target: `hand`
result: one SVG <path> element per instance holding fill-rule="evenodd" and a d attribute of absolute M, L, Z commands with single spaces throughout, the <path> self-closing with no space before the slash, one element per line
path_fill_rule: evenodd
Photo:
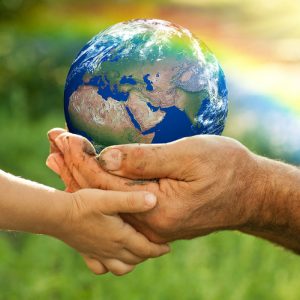
<path fill-rule="evenodd" d="M 83 254 L 85 260 L 88 267 L 96 274 L 102 274 L 110 271 L 117 275 L 122 275 L 131 271 L 135 265 L 151 257 L 156 257 L 166 253 L 170 250 L 167 245 L 157 245 L 147 240 L 144 236 L 122 220 L 117 213 L 134 213 L 146 211 L 153 208 L 156 202 L 155 196 L 149 193 L 141 192 L 125 192 L 103 191 L 89 189 L 85 189 L 71 194 L 71 202 L 68 202 L 68 206 L 64 208 L 67 213 L 63 223 L 59 226 L 57 232 L 53 235 L 60 239 Z"/>
<path fill-rule="evenodd" d="M 245 225 L 251 218 L 256 208 L 255 201 L 256 195 L 253 191 L 260 192 L 263 188 L 263 181 L 255 188 L 247 189 L 251 185 L 256 185 L 259 180 L 259 175 L 256 168 L 257 162 L 257 157 L 235 140 L 228 138 L 216 136 L 200 136 L 187 138 L 166 144 L 155 145 L 121 145 L 105 148 L 97 158 L 91 144 L 84 138 L 57 129 L 49 132 L 49 137 L 52 147 L 52 151 L 47 162 L 48 166 L 58 173 L 66 183 L 68 189 L 76 189 L 80 187 L 90 187 L 121 191 L 146 190 L 155 194 L 158 199 L 158 204 L 154 209 L 148 212 L 131 215 L 123 215 L 124 219 L 145 235 L 152 241 L 163 242 L 184 238 L 191 238 L 223 229 L 237 229 Z M 153 179 L 160 178 L 156 180 L 144 181 L 140 179 Z"/>

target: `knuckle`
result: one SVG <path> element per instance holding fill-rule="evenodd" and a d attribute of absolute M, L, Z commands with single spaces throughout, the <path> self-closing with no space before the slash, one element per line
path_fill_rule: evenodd
<path fill-rule="evenodd" d="M 152 245 L 150 246 L 149 247 L 149 252 L 148 257 L 154 258 L 160 256 L 161 254 L 161 252 L 158 245 Z"/>
<path fill-rule="evenodd" d="M 136 200 L 133 193 L 131 191 L 129 194 L 128 192 L 126 199 L 127 207 L 130 208 L 134 208 L 136 205 Z"/>
<path fill-rule="evenodd" d="M 145 152 L 143 148 L 139 145 L 136 147 L 135 146 L 132 152 L 132 157 L 137 160 L 141 159 L 142 158 L 143 158 Z"/>
<path fill-rule="evenodd" d="M 141 174 L 143 173 L 147 164 L 147 163 L 144 158 L 145 154 L 145 150 L 140 146 L 138 146 L 133 149 L 131 154 L 132 160 L 133 161 L 128 162 L 127 168 L 130 169 L 136 173 Z"/>
<path fill-rule="evenodd" d="M 152 252 L 149 246 L 147 248 L 146 246 L 143 250 L 143 254 L 144 258 L 152 257 Z"/>
<path fill-rule="evenodd" d="M 126 242 L 128 237 L 126 235 L 122 234 L 117 234 L 114 239 L 115 244 L 115 248 L 118 249 L 123 248 L 123 247 Z M 120 232 L 126 232 L 127 226 L 129 224 L 124 223 L 120 229 Z"/>
<path fill-rule="evenodd" d="M 83 217 L 90 213 L 91 210 L 93 205 L 92 199 L 87 199 L 89 198 L 88 195 L 90 195 L 83 190 L 80 190 L 72 194 L 73 196 L 73 209 L 77 214 L 79 217 Z"/>
<path fill-rule="evenodd" d="M 146 170 L 148 166 L 148 162 L 143 160 L 139 161 L 137 161 L 135 168 L 135 173 L 140 176 L 143 176 L 145 174 L 145 170 Z"/>
<path fill-rule="evenodd" d="M 225 140 L 224 138 L 223 154 L 224 156 L 232 158 L 228 161 L 227 159 L 227 163 L 229 163 L 231 161 L 235 163 L 245 161 L 247 161 L 249 154 L 250 153 L 248 149 L 238 141 L 235 140 L 231 138 L 226 138 Z"/>

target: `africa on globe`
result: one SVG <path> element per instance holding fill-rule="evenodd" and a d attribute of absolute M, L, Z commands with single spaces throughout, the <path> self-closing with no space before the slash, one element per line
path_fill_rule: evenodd
<path fill-rule="evenodd" d="M 128 143 L 165 143 L 184 137 L 201 134 L 221 134 L 224 128 L 228 107 L 227 91 L 224 74 L 216 58 L 203 42 L 196 39 L 187 29 L 163 20 L 149 19 L 138 19 L 130 21 L 119 23 L 101 32 L 89 41 L 81 50 L 71 67 L 66 80 L 64 106 L 67 125 L 70 132 L 85 136 L 97 147 Z"/>

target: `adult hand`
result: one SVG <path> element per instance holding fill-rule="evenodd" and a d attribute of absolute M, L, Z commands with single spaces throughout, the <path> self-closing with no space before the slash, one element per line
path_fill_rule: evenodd
<path fill-rule="evenodd" d="M 254 200 L 263 188 L 263 181 L 259 181 L 259 173 L 256 166 L 258 158 L 235 140 L 228 138 L 216 136 L 199 136 L 182 139 L 168 144 L 138 145 L 137 144 L 112 146 L 105 149 L 97 157 L 91 144 L 85 139 L 79 136 L 71 134 L 59 129 L 55 129 L 49 132 L 49 139 L 51 143 L 52 153 L 48 158 L 47 165 L 61 176 L 69 190 L 87 187 L 124 191 L 131 191 L 146 190 L 155 194 L 158 199 L 158 204 L 154 209 L 148 212 L 131 215 L 126 214 L 122 217 L 152 241 L 161 242 L 171 241 L 177 239 L 185 239 L 208 234 L 221 229 L 239 229 L 250 221 L 257 208 Z M 249 190 L 251 184 L 253 188 Z"/>

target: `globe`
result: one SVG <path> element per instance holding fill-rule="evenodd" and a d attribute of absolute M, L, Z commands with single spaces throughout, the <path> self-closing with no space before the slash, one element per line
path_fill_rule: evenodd
<path fill-rule="evenodd" d="M 197 40 L 187 29 L 163 20 L 149 19 L 138 19 L 119 23 L 101 32 L 90 40 L 81 50 L 72 64 L 67 77 L 65 87 L 64 103 L 65 117 L 69 131 L 86 137 L 97 147 L 127 143 L 166 143 L 185 137 L 201 134 L 219 134 L 223 131 L 228 109 L 227 91 L 224 74 L 215 56 L 202 41 Z"/>

